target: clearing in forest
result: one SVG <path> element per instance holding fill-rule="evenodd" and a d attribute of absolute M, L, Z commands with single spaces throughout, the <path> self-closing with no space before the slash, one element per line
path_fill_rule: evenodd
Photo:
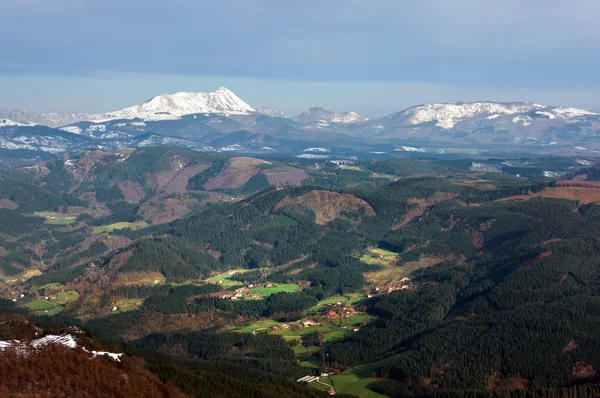
<path fill-rule="evenodd" d="M 119 230 L 129 228 L 133 230 L 143 229 L 150 225 L 144 221 L 135 222 L 134 223 L 128 222 L 120 222 L 108 225 L 101 226 L 93 228 L 92 233 L 96 235 L 96 234 L 100 234 L 106 232 L 110 233 L 115 230 Z"/>
<path fill-rule="evenodd" d="M 217 284 L 225 288 L 243 285 L 243 283 L 238 281 L 231 280 L 232 276 L 249 272 L 249 270 L 243 269 L 234 269 L 236 270 L 231 270 L 215 276 L 207 279 L 206 278 L 205 282 L 210 283 Z"/>
<path fill-rule="evenodd" d="M 402 263 L 399 258 L 399 254 L 382 249 L 367 249 L 364 255 L 359 259 L 366 264 L 381 266 L 380 270 L 363 274 L 371 289 L 379 288 L 381 292 L 392 286 L 406 285 L 409 281 L 403 281 L 402 278 L 407 278 L 415 271 L 422 268 L 429 267 L 448 259 L 440 257 L 426 256 L 410 262 Z"/>
<path fill-rule="evenodd" d="M 51 212 L 46 211 L 42 212 L 35 212 L 34 215 L 45 218 L 47 224 L 56 225 L 68 225 L 72 224 L 76 222 L 77 215 L 69 214 L 62 214 L 55 212 Z"/>
<path fill-rule="evenodd" d="M 259 165 L 270 163 L 259 159 L 243 157 L 237 157 L 229 160 L 228 164 L 220 173 L 204 184 L 204 189 L 208 190 L 219 189 L 232 189 L 241 187 L 252 178 L 252 177 L 260 172 Z"/>
<path fill-rule="evenodd" d="M 361 210 L 365 216 L 376 216 L 375 211 L 367 202 L 353 195 L 327 191 L 318 190 L 314 190 L 306 194 L 295 198 L 287 197 L 277 203 L 274 207 L 274 211 L 278 211 L 289 205 L 300 205 L 311 209 L 315 212 L 317 224 L 323 225 L 347 213 L 357 213 Z"/>
<path fill-rule="evenodd" d="M 334 388 L 338 394 L 351 394 L 356 395 L 362 398 L 381 398 L 386 397 L 367 388 L 369 385 L 383 379 L 381 379 L 372 377 L 373 372 L 403 355 L 407 355 L 409 353 L 403 353 L 375 362 L 354 367 L 346 370 L 339 375 L 331 376 Z"/>

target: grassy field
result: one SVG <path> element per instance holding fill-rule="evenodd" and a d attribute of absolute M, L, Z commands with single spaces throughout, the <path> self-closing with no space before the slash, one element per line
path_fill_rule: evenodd
<path fill-rule="evenodd" d="M 54 303 L 48 300 L 41 298 L 26 304 L 25 305 L 26 308 L 36 311 L 42 311 L 49 310 L 54 308 Z"/>
<path fill-rule="evenodd" d="M 19 277 L 20 280 L 25 281 L 35 276 L 38 276 L 42 274 L 42 273 L 40 270 L 36 269 L 32 270 L 28 270 L 26 271 L 22 274 Z"/>
<path fill-rule="evenodd" d="M 399 254 L 381 249 L 371 249 L 371 254 L 366 254 L 359 258 L 361 261 L 367 264 L 381 266 L 380 270 L 363 274 L 370 287 L 376 287 L 383 289 L 390 285 L 397 285 L 402 284 L 401 278 L 410 276 L 415 270 L 433 265 L 444 260 L 437 258 L 424 258 L 419 260 L 406 263 L 402 265 L 396 265 L 397 255 Z"/>
<path fill-rule="evenodd" d="M 374 248 L 370 250 L 371 254 L 366 254 L 359 258 L 364 263 L 371 265 L 375 265 L 387 268 L 393 265 L 392 263 L 398 258 L 398 253 L 391 252 L 383 249 Z"/>
<path fill-rule="evenodd" d="M 61 214 L 54 212 L 49 212 L 46 211 L 42 212 L 35 212 L 34 214 L 37 216 L 46 218 L 46 223 L 56 225 L 68 225 L 72 224 L 76 222 L 76 215 Z"/>
<path fill-rule="evenodd" d="M 250 270 L 240 269 L 235 269 L 237 270 L 232 270 L 218 275 L 207 279 L 206 278 L 205 282 L 219 283 L 222 287 L 227 288 L 236 286 L 240 286 L 243 284 L 238 281 L 232 281 L 230 276 L 233 276 L 228 273 L 234 271 L 236 275 L 248 272 Z"/>
<path fill-rule="evenodd" d="M 272 287 L 257 287 L 250 289 L 251 293 L 259 295 L 263 297 L 268 297 L 274 294 L 282 292 L 290 293 L 299 291 L 299 286 L 296 284 L 277 284 Z"/>
<path fill-rule="evenodd" d="M 110 233 L 115 230 L 119 230 L 129 228 L 133 230 L 142 229 L 147 227 L 150 225 L 144 221 L 139 222 L 132 223 L 128 222 L 120 222 L 108 225 L 101 226 L 93 228 L 92 233 L 94 234 L 98 234 L 106 232 Z"/>
<path fill-rule="evenodd" d="M 328 319 L 324 317 L 319 320 L 320 325 L 305 327 L 298 323 L 291 323 L 288 329 L 281 328 L 274 331 L 269 327 L 279 323 L 273 323 L 268 326 L 268 332 L 279 335 L 288 340 L 296 339 L 300 340 L 303 336 L 314 332 L 318 332 L 323 335 L 323 342 L 328 343 L 342 340 L 347 337 L 351 336 L 354 332 L 352 331 L 354 327 L 361 327 L 365 322 L 368 323 L 375 319 L 375 317 L 365 314 L 360 313 L 355 315 L 344 318 L 337 318 Z"/>
<path fill-rule="evenodd" d="M 57 293 L 54 297 L 56 298 L 52 301 L 58 305 L 65 305 L 71 302 L 75 301 L 79 298 L 79 294 L 75 291 L 64 291 Z"/>
<path fill-rule="evenodd" d="M 320 348 L 316 346 L 306 347 L 300 344 L 299 344 L 292 348 L 300 365 L 303 367 L 312 368 L 319 366 L 315 360 L 311 358 L 311 359 L 308 358 L 308 354 L 310 351 L 317 352 Z"/>
<path fill-rule="evenodd" d="M 75 291 L 63 291 L 51 296 L 45 296 L 50 298 L 47 301 L 43 296 L 37 299 L 24 305 L 27 308 L 35 311 L 42 312 L 46 315 L 55 315 L 64 309 L 64 306 L 71 302 L 75 301 L 79 298 L 79 294 Z M 44 285 L 45 288 L 55 288 L 54 285 L 61 286 L 57 284 Z"/>
<path fill-rule="evenodd" d="M 257 330 L 266 329 L 270 329 L 271 327 L 279 324 L 280 323 L 274 320 L 262 320 L 252 323 L 251 325 L 245 326 L 239 329 L 238 330 L 235 326 L 230 329 L 230 331 L 233 331 L 243 333 L 251 333 Z"/>
<path fill-rule="evenodd" d="M 144 301 L 143 299 L 121 299 L 116 302 L 115 305 L 117 308 L 117 310 L 112 312 L 112 314 L 116 314 L 131 311 L 140 308 Z"/>
<path fill-rule="evenodd" d="M 367 295 L 360 293 L 355 293 L 342 296 L 335 296 L 325 300 L 320 301 L 316 306 L 310 307 L 307 311 L 307 313 L 320 313 L 325 306 L 339 302 L 347 306 L 353 306 L 358 304 L 367 299 Z"/>
<path fill-rule="evenodd" d="M 372 373 L 386 364 L 400 357 L 397 355 L 375 362 L 351 368 L 343 372 L 339 375 L 331 377 L 336 393 L 340 394 L 344 393 L 357 395 L 362 398 L 376 398 L 385 397 L 385 396 L 372 391 L 366 387 L 370 384 L 375 383 L 379 380 L 371 377 Z M 403 356 L 407 354 L 399 354 Z"/>

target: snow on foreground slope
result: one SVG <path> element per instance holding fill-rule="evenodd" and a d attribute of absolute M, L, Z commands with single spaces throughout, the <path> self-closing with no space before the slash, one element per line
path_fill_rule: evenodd
<path fill-rule="evenodd" d="M 450 129 L 454 127 L 456 123 L 468 118 L 481 117 L 487 116 L 488 119 L 494 119 L 501 116 L 521 114 L 535 111 L 541 115 L 545 115 L 551 119 L 559 118 L 566 120 L 586 116 L 597 116 L 598 114 L 580 109 L 572 108 L 551 107 L 534 103 L 526 102 L 505 103 L 493 102 L 472 102 L 458 103 L 429 104 L 412 107 L 398 113 L 393 114 L 387 117 L 389 119 L 400 117 L 405 118 L 408 124 L 415 125 L 435 121 L 437 126 L 443 129 Z"/>
<path fill-rule="evenodd" d="M 62 345 L 69 348 L 77 348 L 77 341 L 71 334 L 64 334 L 62 335 L 50 335 L 28 342 L 22 342 L 18 340 L 0 341 L 0 354 L 4 349 L 11 348 L 15 348 L 20 353 L 26 354 L 27 350 L 40 348 L 50 344 L 55 344 Z M 107 355 L 116 361 L 120 361 L 120 357 L 124 354 L 119 354 L 101 351 L 90 351 L 83 347 L 83 350 L 95 356 L 93 357 Z"/>
<path fill-rule="evenodd" d="M 118 111 L 95 115 L 92 120 L 97 122 L 121 119 L 130 119 L 139 118 L 143 120 L 176 120 L 181 116 L 200 113 L 213 113 L 243 115 L 253 113 L 256 111 L 227 88 L 222 87 L 211 93 L 204 93 L 182 92 L 171 94 L 160 95 L 152 98 L 142 104 L 123 109 Z"/>

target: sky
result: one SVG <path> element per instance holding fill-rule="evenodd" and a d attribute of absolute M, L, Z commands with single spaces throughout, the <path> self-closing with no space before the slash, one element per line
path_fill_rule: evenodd
<path fill-rule="evenodd" d="M 552 105 L 600 109 L 600 27 L 595 20 L 600 13 L 600 1 L 589 0 L 257 0 L 0 0 L 0 108 L 26 108 L 41 111 L 108 111 L 139 103 L 159 94 L 181 91 L 208 92 L 225 85 L 254 107 L 265 106 L 280 108 L 293 115 L 310 106 L 321 106 L 333 110 L 353 110 L 370 117 L 380 116 L 422 103 L 482 100 L 512 101 L 527 100 Z"/>

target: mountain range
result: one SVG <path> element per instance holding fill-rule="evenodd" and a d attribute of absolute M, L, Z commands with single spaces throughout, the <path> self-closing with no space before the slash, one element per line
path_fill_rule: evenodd
<path fill-rule="evenodd" d="M 334 112 L 318 107 L 309 108 L 296 117 L 289 117 L 281 110 L 266 107 L 254 108 L 225 87 L 210 93 L 193 93 L 183 92 L 156 96 L 141 104 L 106 113 L 36 113 L 25 110 L 0 110 L 0 152 L 2 158 L 33 158 L 77 151 L 83 148 L 111 149 L 163 145 L 208 151 L 236 151 L 250 153 L 276 152 L 299 155 L 312 148 L 321 148 L 320 157 L 346 157 L 358 154 L 410 151 L 444 154 L 451 153 L 531 153 L 592 154 L 600 150 L 600 114 L 582 109 L 549 106 L 528 102 L 503 103 L 488 101 L 417 105 L 382 118 L 366 119 L 354 112 Z"/>

